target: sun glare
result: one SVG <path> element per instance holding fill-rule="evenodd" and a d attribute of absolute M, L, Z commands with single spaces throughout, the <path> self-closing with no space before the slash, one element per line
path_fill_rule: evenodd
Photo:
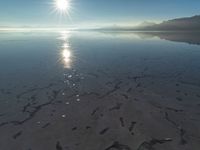
<path fill-rule="evenodd" d="M 71 54 L 69 50 L 65 49 L 64 51 L 63 49 L 63 57 L 69 59 L 71 56 Z"/>
<path fill-rule="evenodd" d="M 64 49 L 62 52 L 62 56 L 65 69 L 66 68 L 71 68 L 71 60 L 72 62 L 71 57 L 71 53 L 70 49 Z"/>
<path fill-rule="evenodd" d="M 70 0 L 55 0 L 55 6 L 57 10 L 61 12 L 65 12 L 69 11 L 70 7 Z"/>
<path fill-rule="evenodd" d="M 69 7 L 69 0 L 56 0 L 56 4 L 57 8 L 63 11 L 67 10 Z"/>

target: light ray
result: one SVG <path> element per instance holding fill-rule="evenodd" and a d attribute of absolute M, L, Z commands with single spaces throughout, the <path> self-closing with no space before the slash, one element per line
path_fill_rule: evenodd
<path fill-rule="evenodd" d="M 71 9 L 71 0 L 54 0 L 54 4 L 53 2 L 54 7 L 54 11 L 62 16 L 62 15 L 66 15 L 66 13 L 69 17 L 69 12 Z"/>

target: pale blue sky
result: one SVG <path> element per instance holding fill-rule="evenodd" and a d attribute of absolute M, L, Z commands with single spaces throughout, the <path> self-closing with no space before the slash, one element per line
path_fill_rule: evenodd
<path fill-rule="evenodd" d="M 60 17 L 57 13 L 53 12 L 54 7 L 52 3 L 55 0 L 5 0 L 0 2 L 0 16 L 1 20 L 0 25 L 3 26 L 48 26 L 73 25 L 78 26 L 85 25 L 92 26 L 90 25 L 113 24 L 132 24 L 148 20 L 153 21 L 151 20 L 159 21 L 174 18 L 187 16 L 191 16 L 200 14 L 200 0 L 71 0 L 72 6 L 70 13 L 71 19 L 67 16 Z"/>

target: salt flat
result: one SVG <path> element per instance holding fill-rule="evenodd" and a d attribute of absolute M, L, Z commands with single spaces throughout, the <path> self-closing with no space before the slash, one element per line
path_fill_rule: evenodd
<path fill-rule="evenodd" d="M 195 35 L 195 42 L 190 43 L 189 39 L 180 40 L 178 36 L 170 40 L 168 35 L 166 39 L 161 33 L 152 35 L 143 33 L 127 33 L 119 32 L 115 33 L 85 32 L 72 32 L 66 31 L 57 33 L 39 32 L 0 32 L 0 39 L 0 132 L 0 150 L 7 150 L 118 150 L 199 150 L 200 142 L 200 51 L 196 34 Z M 190 33 L 191 41 L 192 37 Z"/>

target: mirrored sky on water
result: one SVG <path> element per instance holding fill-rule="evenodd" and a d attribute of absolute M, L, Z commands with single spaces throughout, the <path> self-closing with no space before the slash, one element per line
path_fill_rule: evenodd
<path fill-rule="evenodd" d="M 41 81 L 50 80 L 58 77 L 62 78 L 62 74 L 67 70 L 73 69 L 80 70 L 80 72 L 93 72 L 93 69 L 100 68 L 107 70 L 113 74 L 121 74 L 140 71 L 146 67 L 150 68 L 149 71 L 150 74 L 165 74 L 172 75 L 181 73 L 183 78 L 200 81 L 200 72 L 199 70 L 200 66 L 199 57 L 200 53 L 198 44 L 188 44 L 186 40 L 182 42 L 177 40 L 168 41 L 170 39 L 160 39 L 158 35 L 143 34 L 135 33 L 108 33 L 86 32 L 71 32 L 65 31 L 63 32 L 55 33 L 23 32 L 25 33 L 17 32 L 2 32 L 0 35 L 0 66 L 1 70 L 0 77 L 5 85 L 14 84 L 21 84 L 21 82 L 30 83 Z"/>

